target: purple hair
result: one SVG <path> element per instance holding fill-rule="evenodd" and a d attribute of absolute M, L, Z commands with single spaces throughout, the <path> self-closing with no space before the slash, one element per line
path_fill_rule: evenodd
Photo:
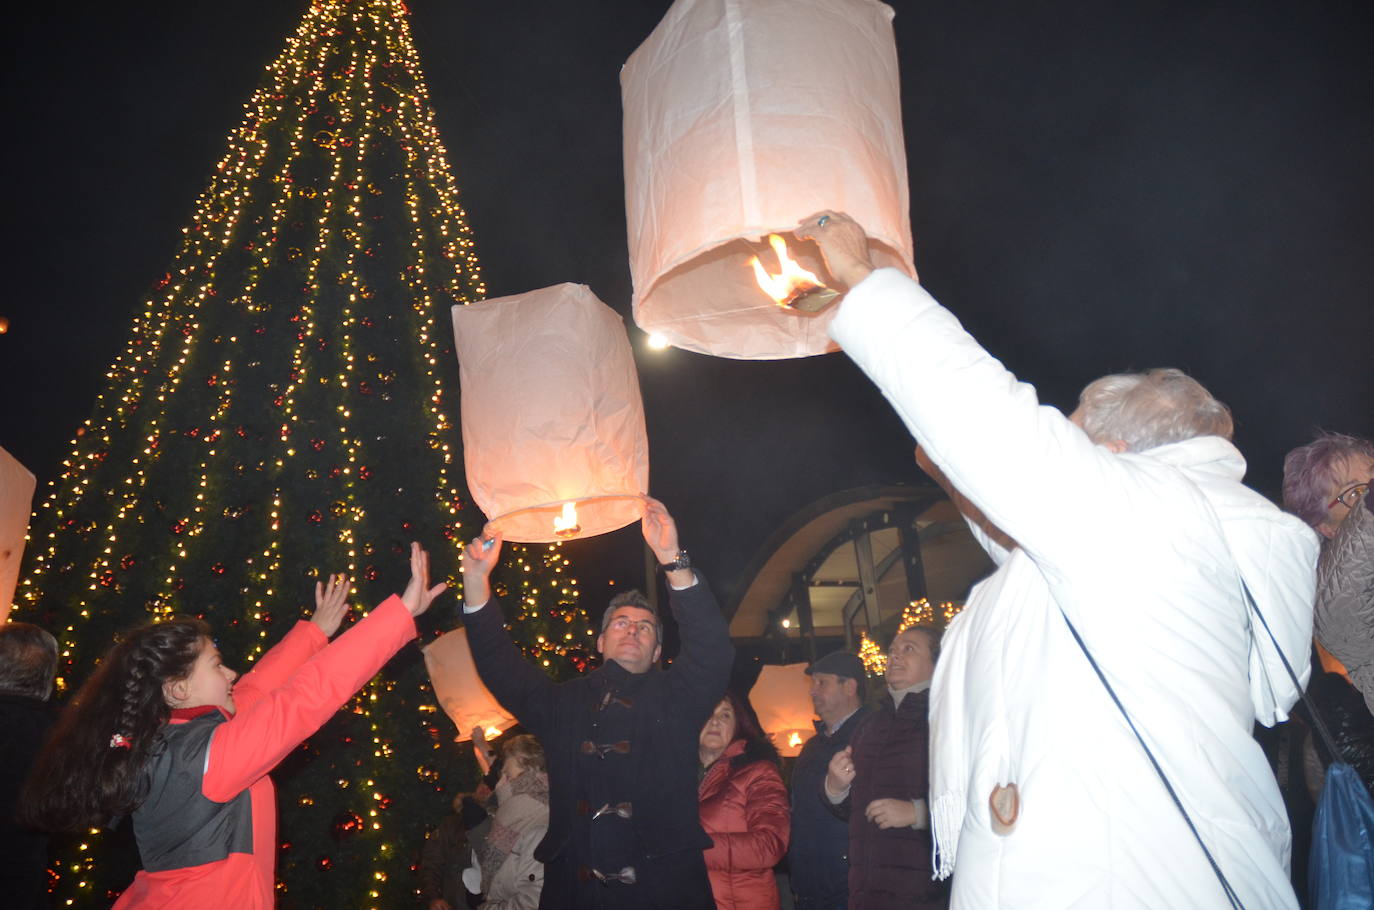
<path fill-rule="evenodd" d="M 1289 452 L 1284 461 L 1283 495 L 1284 507 L 1315 528 L 1328 518 L 1329 490 L 1337 465 L 1354 455 L 1374 458 L 1374 442 L 1345 434 L 1323 432 L 1312 442 Z"/>

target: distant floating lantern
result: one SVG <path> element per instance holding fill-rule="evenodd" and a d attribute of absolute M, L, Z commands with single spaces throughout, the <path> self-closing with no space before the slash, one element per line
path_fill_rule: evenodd
<path fill-rule="evenodd" d="M 468 486 L 475 502 L 509 541 L 548 542 L 594 536 L 622 527 L 642 517 L 648 480 L 648 450 L 642 402 L 631 347 L 620 316 L 600 302 L 585 285 L 566 284 L 453 308 L 456 348 L 460 368 L 462 429 Z"/>
<path fill-rule="evenodd" d="M 480 725 L 488 739 L 493 739 L 516 724 L 513 716 L 505 711 L 482 683 L 474 664 L 465 629 L 460 628 L 447 633 L 423 648 L 425 664 L 439 705 L 454 723 L 458 732 L 457 741 L 471 740 L 471 729 Z"/>
<path fill-rule="evenodd" d="M 8 317 L 0 316 L 0 334 L 4 334 L 8 332 L 9 326 L 9 322 Z"/>
<path fill-rule="evenodd" d="M 736 359 L 772 359 L 808 356 L 836 349 L 825 331 L 834 309 L 806 312 L 827 302 L 794 287 L 779 302 L 761 291 L 751 259 L 773 277 L 783 271 L 765 239 L 778 234 L 802 268 L 827 278 L 817 247 L 788 234 L 802 218 L 824 209 L 848 212 L 867 230 L 873 262 L 914 274 L 896 53 L 889 6 L 870 0 L 677 0 L 648 39 L 631 56 L 622 71 L 626 200 L 635 320 L 640 327 L 688 350 Z"/>
<path fill-rule="evenodd" d="M 36 480 L 35 475 L 4 449 L 0 447 L 0 625 L 5 622 L 9 612 L 19 573 L 21 559 L 24 549 Z"/>
<path fill-rule="evenodd" d="M 802 747 L 815 733 L 813 718 L 815 714 L 810 697 L 810 678 L 805 675 L 806 663 L 778 666 L 768 665 L 763 667 L 757 681 L 749 694 L 749 701 L 754 708 L 763 729 L 784 757 L 796 757 L 800 752 Z"/>

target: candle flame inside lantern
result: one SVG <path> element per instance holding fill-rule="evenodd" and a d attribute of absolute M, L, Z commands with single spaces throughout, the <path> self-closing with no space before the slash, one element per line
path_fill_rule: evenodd
<path fill-rule="evenodd" d="M 554 535 L 561 539 L 571 538 L 580 532 L 576 508 L 574 502 L 565 502 L 561 514 L 553 518 Z"/>
<path fill-rule="evenodd" d="M 500 729 L 494 726 L 488 726 L 485 731 L 485 736 L 489 739 L 493 739 L 501 735 Z"/>
<path fill-rule="evenodd" d="M 799 732 L 793 731 L 788 739 L 788 747 L 793 748 L 800 746 L 802 743 L 802 739 Z"/>
<path fill-rule="evenodd" d="M 770 234 L 768 239 L 777 257 L 781 271 L 776 275 L 771 274 L 765 269 L 757 256 L 750 259 L 758 285 L 778 306 L 789 307 L 805 294 L 826 287 L 821 280 L 790 257 L 785 241 L 778 234 Z"/>

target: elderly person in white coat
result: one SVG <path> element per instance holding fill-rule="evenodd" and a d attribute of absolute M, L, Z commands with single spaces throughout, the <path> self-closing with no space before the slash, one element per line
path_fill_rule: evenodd
<path fill-rule="evenodd" d="M 895 269 L 872 270 L 862 229 L 844 215 L 825 213 L 803 221 L 796 234 L 816 239 L 834 277 L 850 289 L 829 331 L 886 394 L 999 563 L 949 629 L 932 690 L 931 805 L 939 875 L 954 873 L 954 907 L 1216 908 L 1238 903 L 1251 910 L 1297 907 L 1287 870 L 1291 835 L 1274 777 L 1251 733 L 1252 723 L 1281 721 L 1297 695 L 1242 594 L 1242 576 L 1291 662 L 1306 677 L 1317 542 L 1311 530 L 1241 484 L 1246 462 L 1230 441 L 1231 415 L 1196 382 L 1173 370 L 1104 378 L 1087 387 L 1073 416 L 1039 404 L 1034 388 L 1018 381 L 917 284 Z M 1195 836 L 1083 651 L 1094 656 L 1197 829 Z"/>

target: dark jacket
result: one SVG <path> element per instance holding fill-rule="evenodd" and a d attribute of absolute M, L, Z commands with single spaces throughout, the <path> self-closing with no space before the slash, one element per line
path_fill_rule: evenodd
<path fill-rule="evenodd" d="M 888 798 L 908 801 L 928 798 L 929 690 L 906 694 L 898 708 L 885 691 L 877 707 L 857 728 L 851 741 L 855 775 L 848 798 L 834 809 L 848 821 L 850 851 L 849 878 L 849 910 L 904 910 L 915 907 L 944 907 L 946 900 L 943 883 L 932 881 L 932 846 L 929 828 L 918 830 L 908 827 L 883 829 L 867 819 L 865 809 L 873 800 Z"/>
<path fill-rule="evenodd" d="M 822 789 L 829 763 L 834 754 L 848 745 L 856 729 L 870 709 L 863 705 L 832 735 L 827 735 L 823 722 L 817 722 L 817 733 L 804 746 L 794 765 L 791 780 L 791 832 L 788 857 L 790 879 L 798 910 L 836 910 L 846 905 L 848 886 L 849 829 L 847 824 L 831 811 Z"/>
<path fill-rule="evenodd" d="M 19 828 L 13 820 L 18 795 L 33 760 L 55 719 L 55 710 L 46 702 L 22 695 L 4 694 L 0 696 L 0 894 L 4 895 L 5 906 L 20 910 L 48 906 L 47 881 L 47 835 Z"/>
<path fill-rule="evenodd" d="M 669 592 L 683 647 L 668 671 L 652 668 L 638 680 L 632 710 L 627 791 L 634 808 L 632 821 L 636 849 L 647 859 L 676 857 L 666 864 L 691 882 L 674 881 L 672 875 L 646 875 L 633 887 L 643 906 L 702 906 L 693 895 L 699 887 L 708 906 L 710 893 L 700 852 L 711 845 L 697 818 L 698 733 L 724 692 L 734 655 L 725 620 L 701 575 L 692 588 Z M 578 871 L 556 868 L 564 862 L 577 806 L 576 760 L 583 742 L 589 740 L 602 693 L 614 689 L 629 672 L 613 661 L 580 678 L 557 684 L 524 658 L 503 627 L 504 617 L 494 598 L 481 609 L 464 616 L 471 648 L 481 679 L 498 701 L 541 741 L 545 749 L 550 791 L 549 831 L 534 854 L 547 868 L 541 908 L 577 907 L 577 899 L 557 883 Z"/>
<path fill-rule="evenodd" d="M 790 823 L 788 797 L 778 769 L 777 751 L 766 739 L 748 743 L 743 739 L 733 741 L 707 770 L 699 786 L 701 823 L 714 845 L 704 853 L 717 910 L 776 910 L 780 904 L 773 869 L 786 852 Z"/>

